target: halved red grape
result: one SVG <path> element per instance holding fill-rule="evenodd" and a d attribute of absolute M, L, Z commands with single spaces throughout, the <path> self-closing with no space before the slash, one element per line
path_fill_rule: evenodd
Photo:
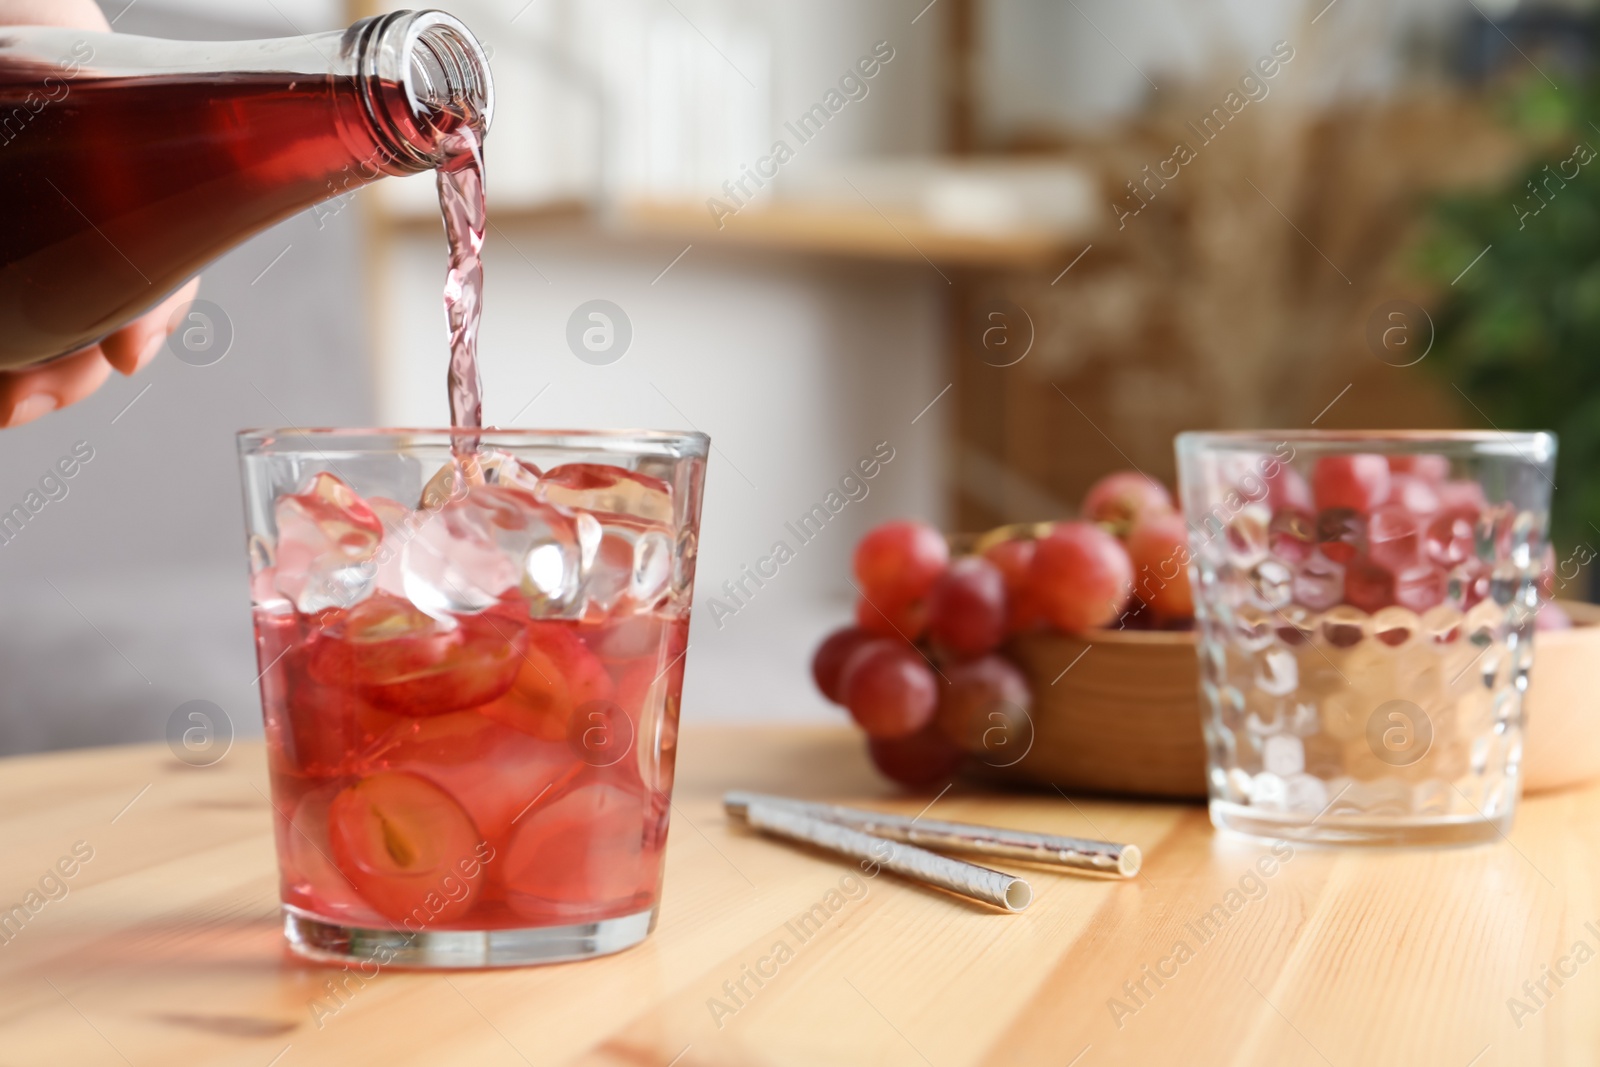
<path fill-rule="evenodd" d="M 330 803 L 343 790 L 343 784 L 337 781 L 306 792 L 294 808 L 292 819 L 287 819 L 287 812 L 280 811 L 282 876 L 288 895 L 288 902 L 307 907 L 315 913 L 355 925 L 369 927 L 382 925 L 384 919 L 358 896 L 349 879 L 342 874 L 331 858 L 329 815 Z"/>
<path fill-rule="evenodd" d="M 578 638 L 574 624 L 551 621 L 537 621 L 526 624 L 528 639 L 523 655 L 517 658 L 514 681 L 502 695 L 478 708 L 479 713 L 515 729 L 547 741 L 559 741 L 567 738 L 573 710 L 587 702 L 612 699 L 615 686 L 601 661 Z"/>
<path fill-rule="evenodd" d="M 648 894 L 654 889 L 655 863 L 646 851 L 647 803 L 643 795 L 607 782 L 586 785 L 523 815 L 511 837 L 498 873 L 510 906 L 521 915 L 534 918 L 568 914 L 576 910 L 607 910 Z"/>
<path fill-rule="evenodd" d="M 474 860 L 484 859 L 477 851 L 483 839 L 464 810 L 443 790 L 416 775 L 402 772 L 379 772 L 341 791 L 329 805 L 329 835 L 334 861 L 368 904 L 392 922 L 413 919 L 422 926 L 452 922 L 472 909 L 483 879 L 465 875 Z"/>
<path fill-rule="evenodd" d="M 1000 570 L 1004 580 L 1007 610 L 1007 632 L 1013 634 L 1032 629 L 1044 620 L 1033 592 L 1030 571 L 1037 544 L 1028 538 L 1013 538 L 993 544 L 982 554 Z"/>
<path fill-rule="evenodd" d="M 966 753 L 954 744 L 936 727 L 930 726 L 905 738 L 888 739 L 868 738 L 868 751 L 872 762 L 884 776 L 908 788 L 920 789 L 950 782 L 966 759 Z"/>
<path fill-rule="evenodd" d="M 884 738 L 904 737 L 916 733 L 932 720 L 937 704 L 938 684 L 932 671 L 917 652 L 903 644 L 882 640 L 865 643 L 846 660 L 840 682 L 845 702 L 853 718 L 870 736 Z"/>
<path fill-rule="evenodd" d="M 1182 517 L 1174 513 L 1144 517 L 1130 530 L 1127 540 L 1128 553 L 1135 572 L 1135 593 L 1159 620 L 1172 621 L 1193 618 L 1194 608 L 1188 573 L 1189 553 L 1188 530 Z"/>
<path fill-rule="evenodd" d="M 864 596 L 880 603 L 902 605 L 926 596 L 933 583 L 949 564 L 949 549 L 944 537 L 934 528 L 919 522 L 902 520 L 885 523 L 871 530 L 857 546 L 853 562 L 855 575 L 861 585 Z"/>
<path fill-rule="evenodd" d="M 1145 515 L 1171 512 L 1174 506 L 1170 493 L 1159 481 L 1134 471 L 1121 471 L 1104 476 L 1091 487 L 1085 497 L 1081 511 L 1083 518 L 1091 522 L 1105 523 L 1124 529 Z"/>
<path fill-rule="evenodd" d="M 363 752 L 356 762 L 357 773 L 406 772 L 422 777 L 443 790 L 466 811 L 478 831 L 491 841 L 498 841 L 524 807 L 544 790 L 557 788 L 580 770 L 565 747 L 552 745 L 472 710 L 422 718 L 402 718 L 399 725 Z"/>
<path fill-rule="evenodd" d="M 329 611 L 321 618 L 325 625 L 308 646 L 308 671 L 312 679 L 323 685 L 356 690 L 376 708 L 401 714 L 419 716 L 448 713 L 492 701 L 511 687 L 522 661 L 521 652 L 526 642 L 525 618 L 509 607 L 497 607 L 478 615 L 458 617 L 453 627 L 429 617 L 405 600 L 381 593 L 346 611 Z"/>
<path fill-rule="evenodd" d="M 846 660 L 855 649 L 873 637 L 871 633 L 858 627 L 850 627 L 835 631 L 827 637 L 817 649 L 812 660 L 812 670 L 813 678 L 819 690 L 826 699 L 836 704 L 842 703 L 840 688 L 840 676 Z"/>
<path fill-rule="evenodd" d="M 997 647 L 1004 638 L 1006 627 L 1006 602 L 1004 577 L 995 565 L 983 557 L 965 557 L 954 562 L 935 583 L 928 597 L 928 633 L 940 647 L 958 656 L 968 657 L 981 655 Z"/>
<path fill-rule="evenodd" d="M 1068 632 L 1085 632 L 1113 621 L 1127 604 L 1134 572 L 1127 551 L 1117 539 L 1095 524 L 1084 522 L 1058 523 L 1048 535 L 1037 542 L 1031 570 L 1034 592 L 1049 622 Z"/>
<path fill-rule="evenodd" d="M 1315 500 L 1319 509 L 1348 509 L 1364 514 L 1388 499 L 1391 483 L 1391 475 L 1388 463 L 1383 455 L 1357 453 L 1321 457 L 1313 470 L 1312 484 Z"/>
<path fill-rule="evenodd" d="M 937 720 L 938 728 L 957 746 L 992 763 L 1005 763 L 1024 752 L 1031 741 L 1031 692 L 1026 678 L 1014 664 L 997 654 L 951 666 L 946 672 L 949 683 L 941 693 Z"/>

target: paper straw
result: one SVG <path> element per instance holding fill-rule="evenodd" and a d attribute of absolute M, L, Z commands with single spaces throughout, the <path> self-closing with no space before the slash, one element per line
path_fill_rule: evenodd
<path fill-rule="evenodd" d="M 835 853 L 867 862 L 912 880 L 927 883 L 1010 912 L 1021 912 L 1032 902 L 1032 890 L 1027 881 L 1005 873 L 933 853 L 916 846 L 871 835 L 840 824 L 819 819 L 792 807 L 753 799 L 741 806 L 739 813 L 753 828 L 790 840 L 807 843 Z"/>
<path fill-rule="evenodd" d="M 785 807 L 882 838 L 933 848 L 1010 858 L 1086 871 L 1131 877 L 1139 873 L 1143 856 L 1137 845 L 1101 841 L 970 824 L 917 819 L 744 791 L 735 791 L 725 794 L 724 805 L 731 814 L 739 814 L 751 803 Z"/>

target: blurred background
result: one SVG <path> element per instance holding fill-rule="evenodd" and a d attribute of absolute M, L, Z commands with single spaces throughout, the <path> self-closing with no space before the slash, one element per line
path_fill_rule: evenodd
<path fill-rule="evenodd" d="M 914 514 L 959 531 L 1065 515 L 1097 475 L 1129 465 L 1172 480 L 1171 436 L 1182 429 L 1262 426 L 1552 428 L 1563 437 L 1556 516 L 1559 559 L 1600 536 L 1600 262 L 1594 4 L 1502 0 L 464 0 L 444 3 L 490 46 L 499 102 L 488 150 L 491 212 L 483 341 L 487 423 L 511 426 L 700 428 L 714 437 L 684 713 L 692 719 L 833 717 L 805 676 L 812 643 L 849 613 L 848 553 L 872 522 Z M 259 732 L 234 431 L 269 425 L 438 425 L 446 421 L 442 232 L 431 177 L 385 182 L 302 215 L 253 240 L 204 273 L 202 297 L 220 309 L 233 341 L 220 363 L 189 367 L 170 354 L 77 407 L 4 434 L 0 502 L 19 501 L 57 459 L 87 441 L 95 459 L 21 536 L 0 547 L 0 594 L 12 620 L 0 650 L 0 753 L 159 738 L 176 707 L 199 698 L 223 707 L 242 736 Z M 101 0 L 119 32 L 199 40 L 289 36 L 338 28 L 383 6 L 355 0 Z M 884 441 L 894 454 L 872 486 L 734 616 L 713 620 L 708 601 Z M 631 326 L 631 342 L 603 366 L 576 357 L 568 323 L 591 300 L 611 301 Z M 1560 596 L 1587 596 L 1593 574 L 1559 575 Z"/>

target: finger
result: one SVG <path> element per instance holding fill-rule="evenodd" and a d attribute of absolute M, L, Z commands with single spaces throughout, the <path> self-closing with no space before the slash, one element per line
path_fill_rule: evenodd
<path fill-rule="evenodd" d="M 35 25 L 58 26 L 100 31 L 109 30 L 110 26 L 100 9 L 92 0 L 0 0 L 0 25 Z"/>
<path fill-rule="evenodd" d="M 199 288 L 199 279 L 196 278 L 139 319 L 117 331 L 101 342 L 100 347 L 109 363 L 124 375 L 131 375 L 155 358 L 171 332 L 169 324 L 174 312 L 180 307 L 194 300 Z"/>
<path fill-rule="evenodd" d="M 12 427 L 26 424 L 50 412 L 74 403 L 95 391 L 109 376 L 111 368 L 98 347 L 93 347 L 41 367 L 20 371 L 0 372 L 0 427 Z"/>

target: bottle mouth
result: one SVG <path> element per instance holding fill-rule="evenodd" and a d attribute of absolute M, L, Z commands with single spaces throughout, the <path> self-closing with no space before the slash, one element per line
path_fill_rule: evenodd
<path fill-rule="evenodd" d="M 364 108 L 401 166 L 426 170 L 441 163 L 445 139 L 465 126 L 485 135 L 493 118 L 494 94 L 488 59 L 479 41 L 463 23 L 447 13 L 432 11 L 402 11 L 363 21 L 350 28 L 359 49 L 358 69 Z"/>

